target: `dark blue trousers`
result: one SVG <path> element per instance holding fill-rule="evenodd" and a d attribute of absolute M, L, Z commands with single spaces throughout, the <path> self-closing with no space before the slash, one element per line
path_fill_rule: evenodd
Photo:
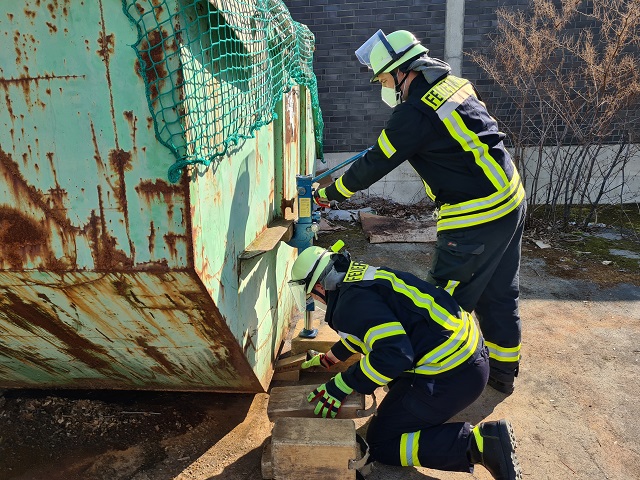
<path fill-rule="evenodd" d="M 449 291 L 464 310 L 475 313 L 486 343 L 490 351 L 491 365 L 508 374 L 505 380 L 513 382 L 513 374 L 518 369 L 521 338 L 521 325 L 518 306 L 519 296 L 519 274 L 521 255 L 521 245 L 527 204 L 523 202 L 518 208 L 504 217 L 490 223 L 469 229 L 445 231 L 438 234 L 434 258 L 427 280 Z"/>
<path fill-rule="evenodd" d="M 379 406 L 377 413 L 372 419 L 368 428 L 366 439 L 369 445 L 372 459 L 388 465 L 406 466 L 413 465 L 442 470 L 471 472 L 472 468 L 467 455 L 467 449 L 469 444 L 470 424 L 466 422 L 446 423 L 449 419 L 467 407 L 479 397 L 486 385 L 489 373 L 488 351 L 483 347 L 476 359 L 445 376 L 428 376 L 416 374 L 395 379 L 389 384 L 389 391 Z M 415 443 L 412 447 L 412 439 L 416 439 L 416 433 L 419 433 L 416 452 Z"/>

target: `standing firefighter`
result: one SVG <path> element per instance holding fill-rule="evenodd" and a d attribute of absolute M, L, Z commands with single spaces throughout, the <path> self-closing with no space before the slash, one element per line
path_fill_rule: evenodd
<path fill-rule="evenodd" d="M 289 284 L 300 307 L 304 306 L 308 295 L 327 306 L 325 321 L 342 337 L 328 352 L 316 355 L 302 365 L 304 369 L 313 366 L 328 367 L 357 353 L 364 354 L 361 360 L 310 393 L 307 401 L 316 404 L 315 413 L 324 417 L 335 417 L 347 395 L 354 391 L 370 395 L 376 388 L 387 385 L 389 390 L 368 427 L 367 436 L 372 459 L 385 464 L 403 466 L 421 466 L 442 470 L 472 472 L 474 464 L 482 464 L 498 479 L 521 479 L 521 473 L 515 454 L 516 441 L 510 423 L 505 420 L 485 422 L 473 427 L 468 422 L 445 423 L 477 399 L 485 388 L 489 372 L 488 351 L 470 314 L 462 310 L 447 292 L 408 273 L 351 262 L 347 253 L 336 253 L 316 246 L 305 249 L 294 263 Z"/>
<path fill-rule="evenodd" d="M 521 243 L 526 205 L 525 194 L 517 170 L 503 144 L 504 135 L 488 112 L 473 85 L 467 80 L 451 75 L 449 64 L 428 56 L 428 51 L 410 32 L 401 30 L 386 36 L 380 30 L 356 52 L 358 59 L 374 71 L 372 82 L 382 83 L 382 100 L 394 109 L 392 115 L 373 148 L 330 186 L 316 191 L 313 197 L 318 205 L 325 206 L 331 201 L 342 201 L 373 184 L 407 159 L 423 180 L 429 197 L 436 203 L 438 238 L 428 281 L 447 290 L 465 311 L 475 311 L 490 353 L 490 385 L 502 392 L 512 393 L 520 359 L 521 329 L 518 307 Z"/>

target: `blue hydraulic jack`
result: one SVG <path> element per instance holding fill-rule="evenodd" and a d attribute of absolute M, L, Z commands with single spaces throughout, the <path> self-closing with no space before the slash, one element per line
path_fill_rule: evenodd
<path fill-rule="evenodd" d="M 330 169 L 315 177 L 308 175 L 296 175 L 296 181 L 298 200 L 298 219 L 294 226 L 294 232 L 292 237 L 288 244 L 293 247 L 298 249 L 298 255 L 307 248 L 313 245 L 313 240 L 317 238 L 322 209 L 313 203 L 313 184 L 340 169 L 363 157 L 372 147 L 370 147 Z M 311 326 L 311 312 L 315 310 L 315 305 L 313 299 L 309 297 L 306 304 L 304 324 L 304 328 L 300 331 L 299 336 L 305 338 L 315 338 L 318 333 L 318 329 Z"/>

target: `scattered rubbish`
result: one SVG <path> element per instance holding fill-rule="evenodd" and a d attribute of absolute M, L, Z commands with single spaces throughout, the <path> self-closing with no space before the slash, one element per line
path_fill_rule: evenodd
<path fill-rule="evenodd" d="M 437 234 L 436 221 L 412 221 L 399 218 L 381 216 L 364 212 L 360 212 L 360 219 L 362 228 L 370 243 L 427 243 L 436 241 Z"/>
<path fill-rule="evenodd" d="M 542 240 L 534 240 L 534 242 L 538 247 L 542 249 L 551 248 L 551 245 L 548 244 L 543 242 Z"/>
<path fill-rule="evenodd" d="M 354 222 L 358 220 L 358 216 L 360 212 L 371 212 L 374 210 L 369 207 L 361 209 L 355 210 L 330 210 L 325 214 L 326 220 L 337 221 L 345 221 Z"/>
<path fill-rule="evenodd" d="M 630 251 L 626 250 L 614 249 L 609 249 L 609 252 L 611 255 L 620 256 L 630 259 L 640 259 L 640 254 Z"/>
<path fill-rule="evenodd" d="M 346 229 L 346 227 L 332 223 L 325 219 L 326 218 L 321 218 L 318 232 L 319 234 L 324 233 L 330 232 L 341 231 Z"/>
<path fill-rule="evenodd" d="M 612 261 L 602 261 L 602 264 L 605 265 L 609 265 L 613 263 Z"/>
<path fill-rule="evenodd" d="M 606 232 L 599 232 L 601 233 L 596 233 L 592 235 L 596 237 L 601 238 L 608 240 L 622 240 L 623 236 L 622 235 L 618 233 Z"/>

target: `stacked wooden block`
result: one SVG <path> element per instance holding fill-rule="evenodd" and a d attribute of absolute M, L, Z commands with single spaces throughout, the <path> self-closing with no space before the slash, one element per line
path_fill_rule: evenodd
<path fill-rule="evenodd" d="M 350 467 L 350 463 L 360 458 L 360 450 L 356 438 L 356 428 L 353 419 L 359 417 L 365 407 L 364 395 L 355 392 L 348 396 L 343 403 L 338 416 L 334 419 L 319 418 L 314 413 L 316 402 L 308 403 L 307 396 L 315 387 L 325 382 L 339 371 L 343 371 L 359 357 L 354 358 L 346 364 L 340 364 L 328 372 L 323 369 L 305 370 L 303 379 L 300 383 L 300 366 L 306 359 L 306 350 L 311 349 L 325 352 L 332 346 L 338 336 L 333 332 L 324 333 L 321 329 L 318 340 L 293 341 L 290 355 L 277 362 L 274 379 L 289 385 L 272 387 L 267 412 L 269 418 L 274 424 L 271 437 L 265 445 L 262 458 L 262 475 L 264 479 L 287 480 L 356 480 L 356 470 Z"/>

